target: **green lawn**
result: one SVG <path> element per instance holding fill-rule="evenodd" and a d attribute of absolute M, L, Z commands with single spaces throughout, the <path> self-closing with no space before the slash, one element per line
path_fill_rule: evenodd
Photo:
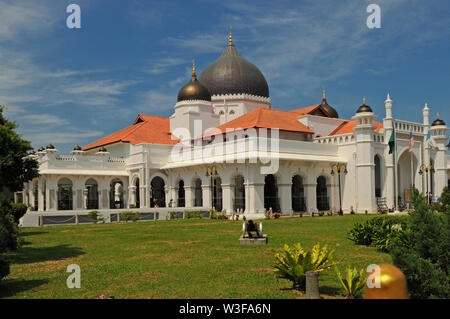
<path fill-rule="evenodd" d="M 291 289 L 291 282 L 274 277 L 271 265 L 274 260 L 274 254 L 286 244 L 300 242 L 304 248 L 310 248 L 318 241 L 335 249 L 335 259 L 344 265 L 348 263 L 360 267 L 373 263 L 391 263 L 390 256 L 371 247 L 357 246 L 345 237 L 354 222 L 365 220 L 371 216 L 359 215 L 289 218 L 263 221 L 264 230 L 269 236 L 269 244 L 264 246 L 238 245 L 238 239 L 241 233 L 242 221 L 198 219 L 149 222 L 100 224 L 95 225 L 59 226 L 21 229 L 23 245 L 18 252 L 10 256 L 12 262 L 10 275 L 0 283 L 0 298 L 90 298 L 100 295 L 110 295 L 116 298 L 298 298 L 302 295 Z M 341 292 L 333 269 L 320 274 L 320 288 L 322 295 L 339 298 Z M 67 274 L 66 269 L 69 264 L 78 264 L 81 268 L 81 289 L 69 289 L 66 285 Z"/>

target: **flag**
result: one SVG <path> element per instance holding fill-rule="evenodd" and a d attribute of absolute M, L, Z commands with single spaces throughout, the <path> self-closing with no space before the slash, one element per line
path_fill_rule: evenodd
<path fill-rule="evenodd" d="M 409 152 L 411 152 L 414 144 L 414 140 L 413 135 L 411 130 L 409 137 Z"/>
<path fill-rule="evenodd" d="M 426 137 L 426 141 L 428 141 L 430 139 L 431 135 L 431 131 L 429 129 Z"/>
<path fill-rule="evenodd" d="M 389 154 L 392 154 L 395 149 L 395 131 L 393 130 L 391 134 L 391 136 L 388 143 L 389 147 Z"/>

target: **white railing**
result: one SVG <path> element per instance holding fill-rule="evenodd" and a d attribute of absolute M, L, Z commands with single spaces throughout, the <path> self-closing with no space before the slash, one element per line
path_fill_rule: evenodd
<path fill-rule="evenodd" d="M 409 133 L 410 132 L 415 133 L 424 134 L 425 130 L 424 131 L 425 125 L 417 123 L 407 121 L 399 120 L 394 120 L 394 129 L 398 132 L 405 132 Z"/>
<path fill-rule="evenodd" d="M 332 144 L 336 145 L 343 144 L 347 144 L 354 143 L 355 141 L 353 133 L 349 133 L 347 134 L 338 135 L 334 136 L 330 136 L 318 137 L 314 139 L 314 142 L 320 144 Z"/>

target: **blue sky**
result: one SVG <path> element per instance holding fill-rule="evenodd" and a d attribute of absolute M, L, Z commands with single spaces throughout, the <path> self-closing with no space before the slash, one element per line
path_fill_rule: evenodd
<path fill-rule="evenodd" d="M 446 1 L 393 0 L 387 1 L 173 1 L 110 1 L 0 0 L 0 103 L 7 106 L 6 116 L 20 125 L 19 131 L 36 148 L 52 143 L 61 151 L 68 153 L 76 144 L 85 145 L 131 124 L 139 113 L 166 116 L 171 115 L 178 91 L 190 78 L 191 60 L 196 59 L 198 74 L 221 54 L 227 44 L 228 28 L 232 26 L 234 43 L 243 56 L 260 68 L 268 82 L 273 107 L 287 110 L 320 103 L 322 87 L 326 87 L 328 103 L 337 109 L 341 117 L 350 118 L 365 97 L 381 120 L 384 116 L 384 102 L 387 92 L 392 96 L 394 117 L 421 122 L 423 105 L 426 101 L 431 109 L 431 121 L 437 114 L 449 124 L 450 44 L 450 4 Z M 66 24 L 66 7 L 71 3 L 79 4 L 82 11 L 81 29 L 67 29 Z M 371 2 L 381 6 L 381 29 L 368 29 L 366 8 Z"/>

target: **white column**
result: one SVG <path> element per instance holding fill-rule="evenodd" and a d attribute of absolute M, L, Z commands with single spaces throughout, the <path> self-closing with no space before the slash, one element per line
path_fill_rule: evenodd
<path fill-rule="evenodd" d="M 193 188 L 190 186 L 185 186 L 185 207 L 193 207 L 193 198 L 192 194 Z"/>
<path fill-rule="evenodd" d="M 289 215 L 292 209 L 292 183 L 293 182 L 289 183 L 278 184 L 278 191 L 280 199 L 280 206 L 281 212 Z"/>
<path fill-rule="evenodd" d="M 309 184 L 304 184 L 304 189 L 306 196 L 307 212 L 311 213 L 319 211 L 317 209 L 317 199 L 316 195 L 317 183 L 307 183 Z"/>
<path fill-rule="evenodd" d="M 223 205 L 223 209 L 225 209 L 227 213 L 228 214 L 232 212 L 233 210 L 233 202 L 232 189 L 233 189 L 231 184 L 222 184 L 221 187 L 222 185 Z"/>
<path fill-rule="evenodd" d="M 264 209 L 264 183 L 249 183 L 249 191 L 250 209 L 250 213 L 252 214 L 263 213 Z"/>
<path fill-rule="evenodd" d="M 206 207 L 213 208 L 211 207 L 212 193 L 210 185 L 203 185 L 202 183 L 202 192 L 203 200 L 202 198 L 203 204 L 203 206 Z"/>
<path fill-rule="evenodd" d="M 128 187 L 129 195 L 129 203 L 128 207 L 130 205 L 134 205 L 136 201 L 136 186 L 132 185 L 134 186 L 130 186 Z"/>
<path fill-rule="evenodd" d="M 44 191 L 43 184 L 44 182 L 42 178 L 41 177 L 38 181 L 38 211 L 44 211 Z"/>

